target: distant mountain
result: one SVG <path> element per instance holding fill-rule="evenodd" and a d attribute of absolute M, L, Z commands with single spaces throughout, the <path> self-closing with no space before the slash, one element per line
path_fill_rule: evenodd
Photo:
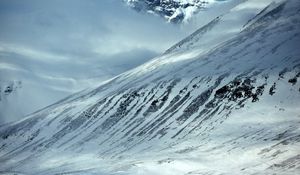
<path fill-rule="evenodd" d="M 300 51 L 298 47 L 300 40 L 300 0 L 288 0 L 271 4 L 251 19 L 245 19 L 243 27 L 237 34 L 205 51 L 195 42 L 201 42 L 200 36 L 214 28 L 223 18 L 217 18 L 180 43 L 181 48 L 175 47 L 159 57 L 112 79 L 96 88 L 92 88 L 73 95 L 33 114 L 23 120 L 0 127 L 0 173 L 5 174 L 60 174 L 151 175 L 184 174 L 188 175 L 207 174 L 216 175 L 249 174 L 299 174 L 300 164 L 299 148 L 300 144 L 300 83 Z M 185 47 L 196 44 L 198 47 Z"/>
<path fill-rule="evenodd" d="M 164 18 L 168 21 L 174 23 L 181 23 L 181 22 L 189 19 L 190 18 L 201 9 L 205 7 L 209 2 L 213 2 L 214 0 L 213 1 L 201 0 L 124 0 L 129 6 L 138 11 L 139 11 L 156 14 Z"/>
<path fill-rule="evenodd" d="M 0 124 L 2 124 L 1 117 L 3 117 L 8 114 L 10 115 L 10 117 L 18 116 L 22 115 L 22 113 L 20 109 L 17 110 L 16 108 L 19 104 L 17 96 L 18 96 L 19 91 L 22 91 L 22 81 L 18 81 L 14 80 L 16 81 L 0 81 Z"/>

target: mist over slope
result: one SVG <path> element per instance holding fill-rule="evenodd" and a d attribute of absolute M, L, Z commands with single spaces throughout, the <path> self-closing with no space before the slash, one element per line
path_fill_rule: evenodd
<path fill-rule="evenodd" d="M 271 4 L 249 20 L 245 20 L 242 30 L 227 40 L 214 45 L 208 50 L 203 50 L 199 44 L 204 33 L 213 31 L 215 23 L 222 22 L 222 18 L 214 21 L 190 36 L 162 55 L 136 68 L 122 74 L 104 83 L 96 88 L 91 88 L 71 96 L 31 115 L 26 119 L 0 127 L 0 170 L 4 173 L 39 174 L 164 174 L 298 174 L 300 166 L 299 148 L 300 144 L 300 87 L 299 83 L 300 71 L 300 51 L 298 47 L 300 40 L 300 1 L 290 0 Z"/>
<path fill-rule="evenodd" d="M 96 86 L 102 82 L 139 65 L 156 56 L 182 37 L 186 36 L 185 32 L 172 25 L 168 25 L 163 20 L 137 13 L 128 7 L 120 0 L 103 0 L 99 1 L 89 0 L 85 1 L 77 0 L 61 0 L 44 1 L 28 0 L 24 1 L 14 0 L 2 0 L 0 4 L 0 87 L 1 91 L 0 110 L 0 125 L 22 119 L 27 115 L 51 104 L 76 92 L 92 86 Z M 8 94 L 3 92 L 13 84 L 20 87 Z M 21 82 L 22 86 L 18 86 L 18 82 Z M 160 34 L 165 36 L 162 40 Z"/>

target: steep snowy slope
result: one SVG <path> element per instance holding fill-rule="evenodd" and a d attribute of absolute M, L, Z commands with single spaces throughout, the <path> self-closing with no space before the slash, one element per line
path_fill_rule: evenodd
<path fill-rule="evenodd" d="M 217 16 L 213 20 L 204 25 L 193 33 L 188 37 L 177 43 L 167 50 L 165 53 L 173 52 L 177 52 L 191 50 L 197 48 L 198 51 L 205 51 L 210 49 L 214 47 L 221 42 L 225 41 L 233 37 L 240 32 L 245 28 L 255 22 L 255 20 L 264 15 L 277 6 L 277 4 L 281 2 L 281 0 L 266 0 L 262 1 L 258 0 L 252 0 L 248 1 L 234 1 L 229 7 L 225 8 L 222 13 L 215 13 L 218 15 L 210 15 L 213 16 Z M 207 12 L 200 12 L 198 18 L 205 16 Z M 217 9 L 212 8 L 211 11 L 218 11 L 218 7 Z"/>
<path fill-rule="evenodd" d="M 300 51 L 298 47 L 300 40 L 300 1 L 290 0 L 274 5 L 265 13 L 256 17 L 246 28 L 233 38 L 209 51 L 199 53 L 197 49 L 179 52 L 169 52 L 135 69 L 120 75 L 96 88 L 80 92 L 49 107 L 32 114 L 27 119 L 0 127 L 0 169 L 3 173 L 46 174 L 190 174 L 298 174 L 300 167 L 300 129 L 300 86 L 298 81 L 300 76 Z"/>

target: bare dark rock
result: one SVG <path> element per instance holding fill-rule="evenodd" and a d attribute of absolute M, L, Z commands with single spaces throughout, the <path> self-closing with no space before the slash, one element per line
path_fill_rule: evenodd
<path fill-rule="evenodd" d="M 297 78 L 295 77 L 290 79 L 287 81 L 293 85 L 295 85 L 297 82 Z"/>
<path fill-rule="evenodd" d="M 275 82 L 271 87 L 269 91 L 270 96 L 271 95 L 275 94 L 276 84 Z"/>

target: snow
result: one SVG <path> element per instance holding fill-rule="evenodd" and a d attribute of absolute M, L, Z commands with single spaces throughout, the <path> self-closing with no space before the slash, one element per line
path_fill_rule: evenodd
<path fill-rule="evenodd" d="M 147 1 L 135 0 L 124 0 L 127 4 L 129 6 L 134 9 L 138 11 L 144 11 L 151 14 L 156 14 L 156 15 L 164 17 L 168 22 L 179 23 L 185 23 L 189 22 L 189 20 L 193 18 L 194 15 L 204 8 L 209 8 L 215 4 L 217 3 L 221 3 L 220 1 L 212 0 L 204 0 L 206 1 L 198 0 L 169 0 L 155 1 L 151 1 L 145 0 Z"/>
<path fill-rule="evenodd" d="M 124 175 L 155 174 L 159 175 L 180 174 L 299 174 L 299 161 L 300 85 L 297 81 L 294 85 L 290 80 L 299 77 L 299 51 L 296 46 L 300 41 L 299 1 L 290 0 L 285 3 L 276 3 L 268 8 L 268 12 L 254 17 L 250 23 L 235 35 L 207 50 L 201 46 L 182 49 L 166 53 L 136 68 L 122 74 L 94 88 L 83 91 L 38 112 L 21 121 L 0 127 L 0 161 L 5 163 L 0 165 L 0 170 L 6 172 L 12 171 L 28 174 L 115 174 Z M 269 93 L 275 83 L 274 95 Z M 188 40 L 184 44 L 202 41 Z M 249 21 L 245 18 L 244 25 Z"/>

